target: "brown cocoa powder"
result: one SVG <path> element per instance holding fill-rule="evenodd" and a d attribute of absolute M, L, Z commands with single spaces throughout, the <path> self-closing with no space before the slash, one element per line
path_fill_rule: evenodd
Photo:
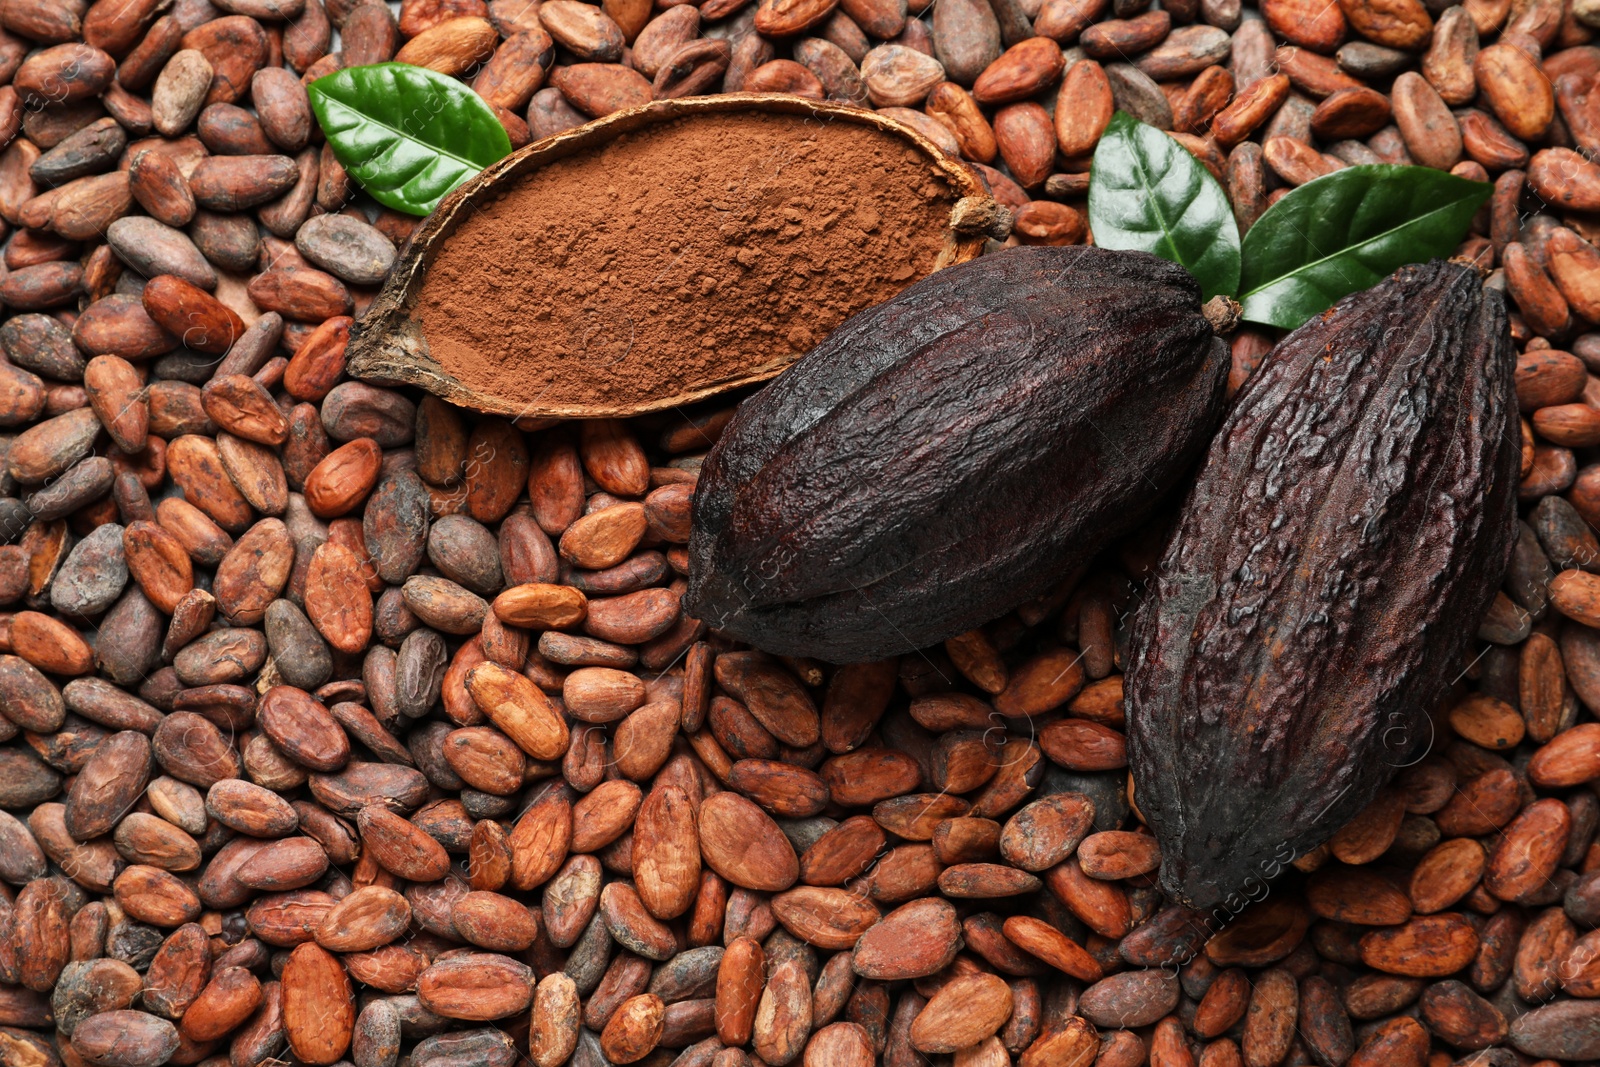
<path fill-rule="evenodd" d="M 675 394 L 685 383 L 706 381 L 708 366 L 781 367 L 808 350 L 853 313 L 887 299 L 934 268 L 957 194 L 919 152 L 872 128 L 787 115 L 748 113 L 701 116 L 648 128 L 541 168 L 501 199 L 466 219 L 440 252 L 417 299 L 417 311 L 433 358 L 469 386 L 528 404 L 616 403 Z"/>

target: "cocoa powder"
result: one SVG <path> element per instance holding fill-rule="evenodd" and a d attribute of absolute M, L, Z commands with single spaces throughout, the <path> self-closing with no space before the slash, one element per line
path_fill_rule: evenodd
<path fill-rule="evenodd" d="M 956 194 L 919 153 L 872 129 L 781 114 L 706 115 L 650 128 L 541 168 L 501 200 L 465 220 L 433 263 L 416 308 L 433 357 L 450 373 L 478 389 L 527 403 L 604 403 L 671 395 L 686 381 L 704 380 L 703 367 L 736 362 L 752 368 L 788 364 L 856 311 L 887 299 L 934 268 Z"/>

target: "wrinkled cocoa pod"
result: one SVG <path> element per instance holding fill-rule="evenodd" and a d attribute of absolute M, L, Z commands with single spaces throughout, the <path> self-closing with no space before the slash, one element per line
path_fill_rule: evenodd
<path fill-rule="evenodd" d="M 693 502 L 687 611 L 710 626 L 772 652 L 854 663 L 918 649 L 975 628 L 1059 581 L 1142 518 L 1193 461 L 1220 414 L 1229 356 L 1201 313 L 1198 289 L 1189 274 L 1147 254 L 1077 247 L 1016 249 L 939 272 L 844 324 L 780 378 L 743 404 L 705 462 Z"/>
<path fill-rule="evenodd" d="M 1136 801 L 1161 844 L 1163 887 L 1192 907 L 1211 908 L 1325 841 L 1433 738 L 1427 716 L 1460 668 L 1459 658 L 1502 578 L 1516 534 L 1515 496 L 1519 470 L 1513 378 L 1515 358 L 1501 299 L 1486 292 L 1472 268 L 1439 261 L 1407 269 L 1306 323 L 1273 349 L 1242 391 L 1212 447 L 1165 553 L 1155 593 L 1140 608 L 1131 637 L 1126 706 Z"/>

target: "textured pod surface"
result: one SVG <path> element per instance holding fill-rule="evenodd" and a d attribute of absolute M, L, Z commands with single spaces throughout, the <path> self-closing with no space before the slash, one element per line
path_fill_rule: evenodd
<path fill-rule="evenodd" d="M 1086 248 L 1028 248 L 946 269 L 848 321 L 774 383 L 743 404 L 705 463 L 694 499 L 688 610 L 709 625 L 770 651 L 844 662 L 874 659 L 923 647 L 986 622 L 1067 577 L 1112 538 L 1132 527 L 1197 457 L 1221 410 L 1227 354 L 1200 313 L 1199 290 L 1184 270 L 1145 254 Z"/>
<path fill-rule="evenodd" d="M 1324 841 L 1433 739 L 1428 714 L 1461 667 L 1460 657 L 1504 572 L 1514 538 L 1518 451 L 1512 378 L 1515 361 L 1502 304 L 1468 267 L 1437 262 L 1407 269 L 1305 324 L 1276 347 L 1241 394 L 1213 444 L 1163 559 L 1154 595 L 1141 607 L 1132 632 L 1127 707 L 1136 801 L 1161 842 L 1163 887 L 1195 907 L 1211 907 Z"/>

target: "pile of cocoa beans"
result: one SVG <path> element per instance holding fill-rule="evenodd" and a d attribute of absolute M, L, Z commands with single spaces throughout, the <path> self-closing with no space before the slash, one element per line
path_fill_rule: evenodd
<path fill-rule="evenodd" d="M 0 304 L 0 1058 L 2 1067 L 309 1064 L 717 1067 L 1134 1067 L 1515 1065 L 1600 1058 L 1600 495 L 1600 197 L 1596 0 L 1262 0 L 911 0 L 603 0 L 0 0 Z M 619 422 L 513 424 L 344 376 L 345 342 L 416 222 L 366 201 L 322 142 L 303 85 L 338 68 L 396 59 L 461 77 L 491 103 L 516 145 L 647 99 L 741 89 L 791 92 L 883 108 L 970 162 L 1016 215 L 1012 242 L 1082 243 L 1089 157 L 1114 105 L 1172 133 L 1223 180 L 1244 228 L 1285 189 L 1352 163 L 1414 163 L 1496 183 L 1463 252 L 1509 295 L 1520 361 L 1525 518 L 1512 572 L 1419 759 L 1333 841 L 1204 915 L 1167 903 L 1154 886 L 1160 857 L 1128 793 L 1120 671 L 1126 624 L 1150 577 L 1171 512 L 1064 587 L 983 628 L 888 661 L 836 667 L 740 649 L 681 611 L 692 486 L 733 402 Z M 1248 330 L 1233 339 L 1235 389 L 1275 340 Z"/>

